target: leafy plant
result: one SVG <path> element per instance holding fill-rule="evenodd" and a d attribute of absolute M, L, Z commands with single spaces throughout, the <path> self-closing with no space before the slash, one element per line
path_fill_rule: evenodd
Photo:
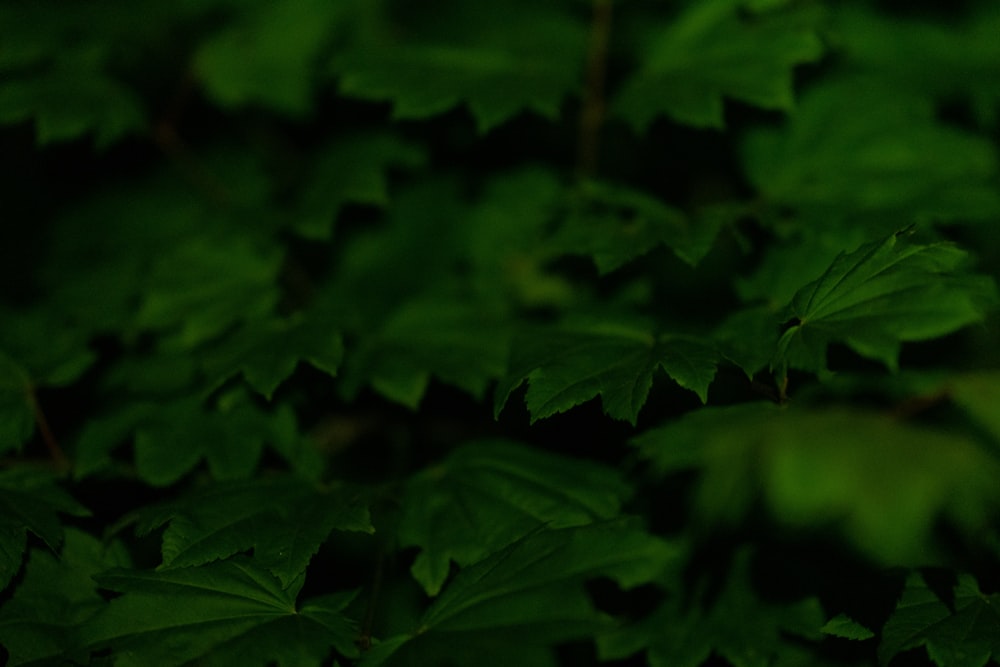
<path fill-rule="evenodd" d="M 1000 212 L 998 3 L 979 0 L 948 5 L 867 0 L 501 1 L 285 0 L 64 3 L 45 0 L 0 5 L 0 146 L 4 151 L 0 272 L 0 647 L 8 665 L 434 665 L 875 666 L 977 667 L 1000 662 L 1000 320 L 997 316 Z"/>

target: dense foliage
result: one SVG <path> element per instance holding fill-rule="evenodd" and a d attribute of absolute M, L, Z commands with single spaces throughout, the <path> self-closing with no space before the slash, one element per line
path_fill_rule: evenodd
<path fill-rule="evenodd" d="M 37 1 L 0 4 L 0 202 L 0 641 L 8 664 L 548 667 L 557 665 L 978 667 L 1000 661 L 1000 329 L 996 281 L 1000 268 L 1000 4 L 992 0 L 949 3 L 860 0 L 492 0 L 173 0 Z"/>

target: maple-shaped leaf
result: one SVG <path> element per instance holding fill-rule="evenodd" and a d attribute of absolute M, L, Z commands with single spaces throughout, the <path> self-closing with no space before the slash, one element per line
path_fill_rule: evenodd
<path fill-rule="evenodd" d="M 541 328 L 514 338 L 510 370 L 496 389 L 495 411 L 498 415 L 511 393 L 527 379 L 529 385 L 525 400 L 533 421 L 564 411 L 600 395 L 605 413 L 614 418 L 635 422 L 649 392 L 655 370 L 661 368 L 679 385 L 696 393 L 703 402 L 707 399 L 707 390 L 715 374 L 718 355 L 710 342 L 686 336 L 657 335 L 643 327 L 624 324 L 599 323 Z"/>
<path fill-rule="evenodd" d="M 561 252 L 591 256 L 601 274 L 610 272 L 639 256 L 661 245 L 671 248 L 677 256 L 693 266 L 708 253 L 722 222 L 721 216 L 706 216 L 698 219 L 666 204 L 654 197 L 628 188 L 601 183 L 591 182 L 586 184 L 549 244 Z"/>
<path fill-rule="evenodd" d="M 343 137 L 320 149 L 316 162 L 310 169 L 297 204 L 297 213 L 292 225 L 295 232 L 306 238 L 318 240 L 330 240 L 335 220 L 342 206 L 348 203 L 366 204 L 384 207 L 389 204 L 388 171 L 394 167 L 417 167 L 424 163 L 424 155 L 418 147 L 389 134 L 359 134 Z"/>
<path fill-rule="evenodd" d="M 143 535 L 166 524 L 162 539 L 162 569 L 195 566 L 226 558 L 253 548 L 255 562 L 269 570 L 286 586 L 303 573 L 311 558 L 332 530 L 373 532 L 366 505 L 348 489 L 320 487 L 295 475 L 284 475 L 262 479 L 214 484 L 169 502 L 140 510 L 136 531 Z"/>
<path fill-rule="evenodd" d="M 810 598 L 791 603 L 765 601 L 754 590 L 750 577 L 749 551 L 744 549 L 739 554 L 722 590 L 713 602 L 705 606 L 686 606 L 680 596 L 673 596 L 651 615 L 638 623 L 598 636 L 598 647 L 602 659 L 623 658 L 644 648 L 651 667 L 699 667 L 714 653 L 723 657 L 736 667 L 762 667 L 775 664 L 779 657 L 794 646 L 785 638 L 788 634 L 804 638 L 819 639 L 824 616 L 818 600 Z"/>
<path fill-rule="evenodd" d="M 142 402 L 128 404 L 105 418 L 91 420 L 77 442 L 74 474 L 78 477 L 88 476 L 109 465 L 111 451 L 134 438 L 135 462 L 139 475 L 150 484 L 161 486 L 172 484 L 189 472 L 204 459 L 216 479 L 236 479 L 246 477 L 255 470 L 266 442 L 283 454 L 292 454 L 299 436 L 295 415 L 289 406 L 283 404 L 270 413 L 260 409 L 241 387 L 215 397 L 212 405 L 206 405 L 200 396 L 191 396 L 162 403 Z"/>
<path fill-rule="evenodd" d="M 925 565 L 944 557 L 935 533 L 943 521 L 971 540 L 987 531 L 994 513 L 1000 508 L 1000 491 L 996 484 L 1000 464 L 977 440 L 955 432 L 910 425 L 882 414 L 858 409 L 815 409 L 776 406 L 770 403 L 753 403 L 720 408 L 704 407 L 641 435 L 633 442 L 658 471 L 700 470 L 700 481 L 695 497 L 695 512 L 705 524 L 736 525 L 764 506 L 776 522 L 791 530 L 825 526 L 856 549 L 883 563 Z"/>
<path fill-rule="evenodd" d="M 790 109 L 793 104 L 793 70 L 796 65 L 817 60 L 824 50 L 808 18 L 802 18 L 791 12 L 766 12 L 744 17 L 740 0 L 707 0 L 692 4 L 672 22 L 647 38 L 641 68 L 629 79 L 613 101 L 613 110 L 642 132 L 660 114 L 667 114 L 679 122 L 696 126 L 722 128 L 724 124 L 724 98 L 728 97 L 769 109 Z"/>
<path fill-rule="evenodd" d="M 40 538 L 52 551 L 58 551 L 63 541 L 63 527 L 57 515 L 64 514 L 80 517 L 89 516 L 89 511 L 58 486 L 53 474 L 23 467 L 0 472 L 0 590 L 4 589 L 19 570 L 27 543 L 27 531 Z"/>
<path fill-rule="evenodd" d="M 0 642 L 10 655 L 8 665 L 37 664 L 41 661 L 84 656 L 77 632 L 77 627 L 104 607 L 106 602 L 98 593 L 92 576 L 113 567 L 128 566 L 128 555 L 120 543 L 113 542 L 108 544 L 75 529 L 68 529 L 58 558 L 48 550 L 36 548 L 31 551 L 25 569 L 24 578 L 8 601 L 0 609 Z"/>
<path fill-rule="evenodd" d="M 467 444 L 457 449 L 444 461 L 419 473 L 409 480 L 401 502 L 402 510 L 397 533 L 401 546 L 418 546 L 422 549 L 410 570 L 429 595 L 436 595 L 448 576 L 452 560 L 461 567 L 479 561 L 543 525 L 553 528 L 573 526 L 616 517 L 630 490 L 617 472 L 594 463 L 555 455 L 510 442 L 498 440 Z"/>
<path fill-rule="evenodd" d="M 219 383 L 240 372 L 250 386 L 269 400 L 279 385 L 292 374 L 300 362 L 304 361 L 332 376 L 336 376 L 343 354 L 343 343 L 334 323 L 320 313 L 310 312 L 286 319 L 266 319 L 247 322 L 237 331 L 218 342 L 206 356 L 203 363 L 207 374 Z"/>
<path fill-rule="evenodd" d="M 99 587 L 122 594 L 80 628 L 81 639 L 96 651 L 109 648 L 117 655 L 115 664 L 124 667 L 155 665 L 170 667 L 198 660 L 200 665 L 231 665 L 234 654 L 242 658 L 239 664 L 319 667 L 334 648 L 345 656 L 356 656 L 354 622 L 342 614 L 355 593 L 343 593 L 310 599 L 300 606 L 295 603 L 304 579 L 300 578 L 291 586 L 285 588 L 273 574 L 250 559 L 238 557 L 201 566 L 157 571 L 114 569 L 96 576 Z"/>
<path fill-rule="evenodd" d="M 522 2 L 512 5 L 477 5 L 474 11 L 458 2 L 441 3 L 423 22 L 411 15 L 404 40 L 364 37 L 334 58 L 331 69 L 339 78 L 339 91 L 346 96 L 391 101 L 395 118 L 426 118 L 465 103 L 471 111 L 480 131 L 485 131 L 527 109 L 555 119 L 566 96 L 578 89 L 586 42 L 585 25 L 578 17 L 554 5 Z M 513 11 L 519 18 L 515 24 L 508 20 Z"/>
<path fill-rule="evenodd" d="M 996 286 L 992 279 L 962 271 L 968 257 L 964 251 L 949 243 L 918 244 L 911 241 L 909 233 L 899 232 L 881 240 L 863 245 L 853 252 L 840 254 L 819 278 L 797 291 L 788 309 L 788 317 L 793 323 L 782 335 L 772 365 L 782 378 L 788 367 L 821 372 L 826 368 L 826 348 L 832 342 L 842 342 L 863 356 L 880 361 L 895 370 L 902 342 L 925 340 L 950 333 L 964 326 L 981 320 L 988 308 L 997 302 Z"/>
<path fill-rule="evenodd" d="M 984 667 L 992 659 L 1000 658 L 1000 594 L 985 595 L 981 592 L 974 578 L 966 574 L 959 574 L 951 599 L 945 602 L 930 588 L 920 574 L 912 573 L 907 580 L 901 599 L 883 628 L 881 642 L 878 648 L 879 665 L 888 665 L 894 656 L 909 649 L 924 647 L 928 655 L 938 667 Z"/>
<path fill-rule="evenodd" d="M 654 580 L 667 568 L 677 565 L 679 551 L 675 546 L 651 535 L 623 519 L 555 530 L 539 530 L 480 561 L 461 570 L 429 608 L 411 633 L 385 639 L 368 653 L 363 664 L 367 667 L 382 664 L 390 659 L 400 652 L 416 664 L 429 664 L 421 659 L 439 653 L 443 645 L 491 645 L 499 638 L 515 641 L 519 649 L 528 650 L 549 647 L 561 641 L 590 636 L 599 628 L 608 626 L 610 619 L 595 609 L 583 587 L 585 581 L 601 577 L 611 578 L 626 589 Z"/>
<path fill-rule="evenodd" d="M 489 383 L 502 375 L 505 369 L 508 349 L 509 326 L 503 313 L 487 305 L 442 295 L 431 295 L 404 304 L 387 319 L 379 330 L 372 332 L 351 355 L 346 364 L 341 389 L 347 396 L 354 396 L 362 382 L 369 383 L 384 396 L 412 408 L 417 407 L 432 377 L 479 397 L 484 394 Z"/>
<path fill-rule="evenodd" d="M 1000 169 L 994 145 L 986 138 L 939 122 L 935 102 L 911 91 L 901 90 L 879 78 L 856 77 L 829 80 L 807 92 L 785 128 L 762 128 L 749 134 L 744 145 L 744 163 L 749 178 L 769 203 L 809 214 L 885 229 L 888 220 L 992 220 L 1000 210 L 1000 198 L 994 184 Z M 859 108 L 867 109 L 863 114 L 852 113 Z"/>
<path fill-rule="evenodd" d="M 238 18 L 201 44 L 195 56 L 194 67 L 209 95 L 223 107 L 237 107 L 249 104 L 263 105 L 289 114 L 304 115 L 311 107 L 313 82 L 312 69 L 319 54 L 343 10 L 343 6 L 318 0 L 291 0 L 277 4 L 261 3 L 237 14 Z"/>

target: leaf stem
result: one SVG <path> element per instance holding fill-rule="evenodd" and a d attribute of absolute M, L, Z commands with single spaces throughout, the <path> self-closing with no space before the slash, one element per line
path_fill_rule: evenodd
<path fill-rule="evenodd" d="M 26 395 L 33 414 L 36 425 L 43 441 L 56 468 L 62 471 L 67 470 L 70 465 L 67 457 L 56 439 L 38 399 L 34 386 L 29 382 L 26 386 Z"/>
<path fill-rule="evenodd" d="M 593 0 L 593 8 L 587 57 L 585 86 L 580 114 L 578 147 L 579 151 L 577 169 L 579 176 L 583 178 L 593 177 L 597 172 L 599 160 L 600 131 L 605 115 L 605 103 L 604 90 L 606 74 L 608 45 L 611 32 L 613 0 Z"/>

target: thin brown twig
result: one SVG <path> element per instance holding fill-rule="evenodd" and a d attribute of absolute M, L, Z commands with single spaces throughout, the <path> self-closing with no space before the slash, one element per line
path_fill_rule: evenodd
<path fill-rule="evenodd" d="M 68 458 L 56 439 L 38 399 L 33 385 L 28 384 L 26 390 L 28 401 L 33 413 L 35 423 L 42 439 L 56 468 L 60 470 L 67 470 L 70 466 Z"/>
<path fill-rule="evenodd" d="M 611 29 L 613 0 L 593 0 L 593 9 L 587 58 L 585 85 L 580 114 L 577 169 L 580 177 L 585 178 L 593 177 L 597 173 L 599 161 L 600 139 L 600 131 L 604 121 L 606 101 L 604 92 L 609 42 Z"/>

